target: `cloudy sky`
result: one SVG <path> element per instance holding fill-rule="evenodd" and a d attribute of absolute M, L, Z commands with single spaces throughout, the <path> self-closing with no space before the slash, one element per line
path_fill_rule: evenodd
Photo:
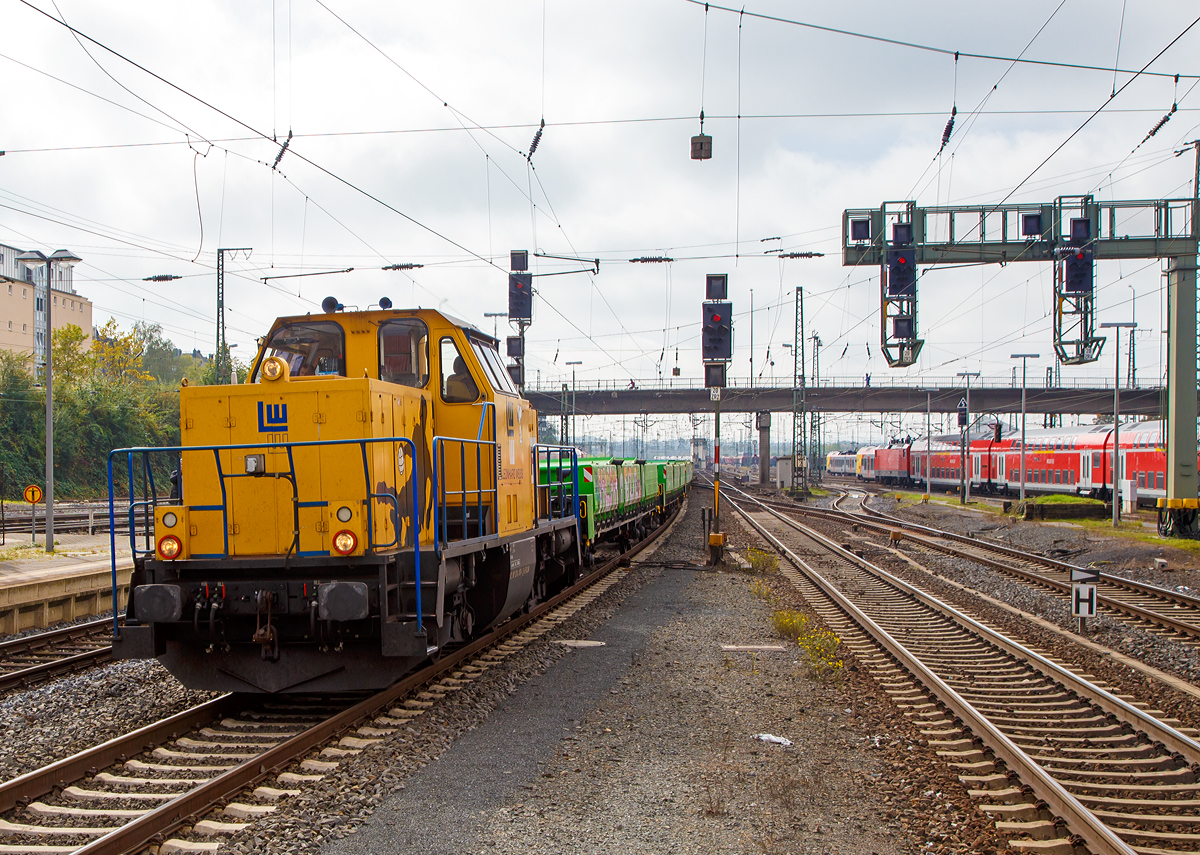
<path fill-rule="evenodd" d="M 1076 0 L 996 3 L 750 2 L 743 15 L 682 0 L 648 2 L 386 3 L 347 0 L 169 3 L 99 0 L 1 0 L 8 38 L 0 56 L 6 113 L 0 161 L 0 242 L 24 248 L 71 249 L 83 258 L 75 283 L 97 306 L 95 318 L 157 321 L 178 346 L 212 351 L 217 248 L 251 247 L 229 260 L 227 329 L 243 356 L 276 315 L 315 311 L 327 293 L 364 309 L 386 294 L 398 305 L 436 306 L 491 330 L 483 312 L 506 310 L 507 252 L 513 248 L 600 260 L 598 275 L 587 264 L 536 258 L 536 273 L 583 271 L 539 279 L 528 370 L 530 381 L 560 382 L 577 359 L 580 382 L 699 375 L 699 310 L 705 273 L 728 272 L 737 313 L 734 375 L 790 378 L 793 291 L 804 287 L 809 331 L 821 335 L 821 375 L 877 383 L 974 371 L 1007 378 L 1015 350 L 1051 353 L 1051 271 L 1047 263 L 937 270 L 920 281 L 920 325 L 927 342 L 919 367 L 889 372 L 879 350 L 878 270 L 840 266 L 841 211 L 912 198 L 924 205 L 1048 201 L 1059 195 L 1092 193 L 1102 200 L 1190 196 L 1195 159 L 1173 151 L 1200 134 L 1200 31 L 1195 4 L 1162 0 Z M 1159 261 L 1098 263 L 1097 320 L 1137 319 L 1139 381 L 1161 376 L 1162 285 Z M 688 159 L 703 108 L 715 155 L 706 163 Z M 1062 369 L 1066 381 L 1112 376 L 1111 349 L 1098 365 Z M 770 250 L 824 252 L 824 259 L 778 261 Z M 1154 137 L 1138 145 L 1174 102 L 1179 109 Z M 954 106 L 955 132 L 939 157 L 941 134 Z M 155 273 L 184 277 L 166 285 L 141 281 Z M 399 262 L 425 265 L 405 273 L 380 269 Z M 531 160 L 525 157 L 542 120 L 546 126 Z M 642 256 L 668 256 L 672 263 L 632 264 Z M 859 36 L 864 34 L 935 48 L 927 50 Z M 354 272 L 262 280 L 350 268 Z M 1047 357 L 1029 367 L 1044 374 Z"/>

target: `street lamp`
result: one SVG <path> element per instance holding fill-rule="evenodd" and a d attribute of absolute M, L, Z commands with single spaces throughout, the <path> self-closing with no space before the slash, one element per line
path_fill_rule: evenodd
<path fill-rule="evenodd" d="M 52 276 L 54 262 L 68 269 L 82 260 L 67 250 L 61 249 L 56 251 L 48 258 L 39 251 L 29 251 L 19 254 L 16 260 L 29 264 L 44 263 L 46 288 L 44 307 L 44 372 L 46 413 L 45 420 L 45 514 L 45 552 L 50 553 L 54 552 L 53 513 L 54 485 L 53 450 L 53 396 L 52 383 L 51 306 L 53 301 L 52 290 Z"/>
<path fill-rule="evenodd" d="M 1128 328 L 1132 330 L 1137 327 L 1135 321 L 1127 322 L 1104 322 L 1100 324 L 1100 329 L 1113 328 L 1115 338 L 1114 345 L 1115 368 L 1114 400 L 1113 462 L 1112 467 L 1113 488 L 1112 499 L 1112 526 L 1117 527 L 1120 519 L 1118 479 L 1121 473 L 1119 450 L 1119 359 L 1120 349 L 1119 332 L 1121 328 Z"/>
<path fill-rule="evenodd" d="M 497 319 L 500 317 L 508 317 L 508 312 L 484 312 L 483 315 L 486 318 L 492 318 L 494 321 L 494 338 L 498 338 L 498 323 Z"/>
<path fill-rule="evenodd" d="M 238 382 L 236 365 L 230 352 L 230 384 L 235 386 Z M 232 344 L 228 344 L 227 349 L 231 351 L 238 346 L 237 342 Z"/>
<path fill-rule="evenodd" d="M 970 424 L 970 383 L 971 377 L 979 377 L 981 373 L 964 371 L 958 372 L 956 376 L 966 378 L 965 414 L 965 422 L 962 433 L 961 473 L 960 486 L 960 503 L 965 505 L 969 498 L 970 475 L 968 469 L 970 462 L 969 447 L 968 443 Z"/>
<path fill-rule="evenodd" d="M 1025 502 L 1026 467 L 1025 455 L 1026 451 L 1026 360 L 1030 358 L 1039 359 L 1041 354 L 1027 353 L 1010 354 L 1011 359 L 1022 359 L 1021 430 L 1020 477 L 1020 501 Z"/>
<path fill-rule="evenodd" d="M 931 494 L 931 484 L 930 480 L 931 474 L 931 396 L 934 389 L 924 389 L 927 395 L 926 443 L 926 455 L 924 465 L 925 487 L 925 493 L 927 497 Z"/>
<path fill-rule="evenodd" d="M 576 437 L 575 416 L 576 407 L 575 400 L 576 366 L 583 364 L 581 360 L 575 360 L 573 361 L 566 361 L 566 365 L 572 366 L 572 375 L 571 416 L 570 427 L 571 435 L 569 444 L 573 444 Z"/>

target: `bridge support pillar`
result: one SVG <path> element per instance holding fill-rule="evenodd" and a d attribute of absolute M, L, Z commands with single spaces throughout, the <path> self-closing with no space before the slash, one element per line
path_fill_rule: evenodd
<path fill-rule="evenodd" d="M 770 461 L 771 457 L 770 442 L 771 413 L 769 411 L 756 413 L 756 426 L 759 432 L 759 484 L 765 486 L 770 483 Z"/>

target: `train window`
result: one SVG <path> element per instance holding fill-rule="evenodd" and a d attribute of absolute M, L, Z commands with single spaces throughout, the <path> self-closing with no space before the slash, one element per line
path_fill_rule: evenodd
<path fill-rule="evenodd" d="M 1164 488 L 1164 473 L 1160 471 L 1156 476 L 1156 489 L 1160 490 Z"/>
<path fill-rule="evenodd" d="M 1146 488 L 1146 473 L 1143 472 L 1139 472 L 1137 478 L 1139 488 Z"/>
<path fill-rule="evenodd" d="M 517 394 L 508 371 L 504 366 L 495 347 L 487 343 L 471 339 L 471 343 L 479 360 L 484 366 L 495 390 L 513 395 Z"/>
<path fill-rule="evenodd" d="M 478 387 L 452 338 L 444 337 L 440 341 L 441 388 L 443 400 L 449 403 L 473 403 L 479 399 Z"/>
<path fill-rule="evenodd" d="M 387 320 L 379 325 L 379 378 L 383 381 L 416 388 L 425 388 L 429 378 L 428 355 L 428 327 L 416 318 Z"/>
<path fill-rule="evenodd" d="M 288 363 L 291 376 L 296 377 L 322 375 L 345 376 L 345 361 L 344 334 L 340 325 L 333 322 L 295 322 L 281 327 L 273 333 L 265 348 L 266 356 L 277 356 Z M 252 382 L 261 382 L 257 369 Z"/>

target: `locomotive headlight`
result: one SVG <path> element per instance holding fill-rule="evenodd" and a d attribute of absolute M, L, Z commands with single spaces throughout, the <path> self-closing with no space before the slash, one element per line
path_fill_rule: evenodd
<path fill-rule="evenodd" d="M 182 550 L 182 545 L 180 540 L 176 537 L 172 535 L 167 535 L 160 539 L 158 543 L 158 552 L 163 558 L 172 559 L 178 557 Z"/>
<path fill-rule="evenodd" d="M 173 528 L 178 522 L 178 516 L 173 512 L 168 512 L 163 515 L 161 520 L 164 527 L 167 528 Z"/>
<path fill-rule="evenodd" d="M 279 357 L 273 356 L 264 360 L 261 370 L 262 377 L 266 380 L 271 381 L 277 380 L 284 376 L 286 369 L 285 363 Z"/>
<path fill-rule="evenodd" d="M 334 547 L 337 552 L 342 555 L 348 555 L 356 550 L 357 542 L 357 538 L 353 533 L 347 530 L 341 530 L 335 536 L 333 542 Z"/>
<path fill-rule="evenodd" d="M 352 518 L 353 514 L 352 509 L 346 506 L 342 506 L 337 509 L 336 516 L 339 521 L 343 523 L 348 523 Z"/>

